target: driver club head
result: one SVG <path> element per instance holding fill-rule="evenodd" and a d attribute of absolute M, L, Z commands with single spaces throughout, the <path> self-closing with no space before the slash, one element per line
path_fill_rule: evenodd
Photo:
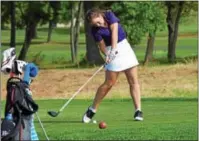
<path fill-rule="evenodd" d="M 51 117 L 55 117 L 60 113 L 58 112 L 52 111 L 48 111 L 48 113 Z"/>

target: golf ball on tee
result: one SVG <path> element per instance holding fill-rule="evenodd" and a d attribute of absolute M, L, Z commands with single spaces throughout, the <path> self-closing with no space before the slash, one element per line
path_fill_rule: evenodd
<path fill-rule="evenodd" d="M 95 120 L 93 120 L 93 123 L 96 124 L 98 122 Z"/>

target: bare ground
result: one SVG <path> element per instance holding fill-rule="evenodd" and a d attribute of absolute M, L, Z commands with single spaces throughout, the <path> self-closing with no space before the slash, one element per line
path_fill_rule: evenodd
<path fill-rule="evenodd" d="M 197 97 L 197 62 L 187 64 L 180 64 L 165 66 L 146 67 L 142 66 L 139 67 L 139 77 L 141 88 L 142 97 Z M 35 99 L 45 99 L 66 98 L 70 98 L 85 82 L 98 68 L 91 69 L 70 69 L 60 70 L 56 69 L 52 70 L 40 70 L 38 77 L 34 79 L 33 83 L 31 85 L 31 89 L 33 93 Z M 121 73 L 118 80 L 116 84 L 108 94 L 106 98 L 130 98 L 129 89 L 128 83 L 125 77 L 124 73 Z M 80 93 L 76 98 L 93 98 L 97 89 L 104 80 L 104 70 L 103 70 L 93 78 L 90 82 Z M 1 75 L 2 77 L 1 81 L 2 83 L 1 87 L 2 91 L 1 98 L 5 100 L 6 90 L 6 81 L 8 76 Z"/>

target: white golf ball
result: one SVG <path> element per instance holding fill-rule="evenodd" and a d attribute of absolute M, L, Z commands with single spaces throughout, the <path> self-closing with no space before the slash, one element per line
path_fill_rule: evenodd
<path fill-rule="evenodd" d="M 93 120 L 93 123 L 96 124 L 98 122 L 95 120 Z"/>

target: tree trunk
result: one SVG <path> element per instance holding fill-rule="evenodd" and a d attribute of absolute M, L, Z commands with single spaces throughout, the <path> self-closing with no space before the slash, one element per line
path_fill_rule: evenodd
<path fill-rule="evenodd" d="M 175 63 L 176 55 L 176 43 L 178 35 L 178 28 L 181 15 L 184 3 L 184 1 L 177 1 L 179 2 L 175 1 L 177 2 L 166 2 L 167 7 L 168 9 L 167 18 L 168 30 L 169 34 L 168 35 L 168 61 L 171 63 Z"/>
<path fill-rule="evenodd" d="M 10 36 L 11 34 L 10 38 L 11 36 L 10 41 L 10 47 L 15 47 L 15 45 L 16 39 L 15 41 L 16 37 L 16 29 L 15 28 L 16 24 L 15 13 L 15 9 L 16 5 L 15 7 L 15 1 L 12 1 L 10 2 L 11 6 L 11 10 L 10 8 L 11 12 L 10 10 L 11 20 L 11 32 Z"/>
<path fill-rule="evenodd" d="M 155 34 L 155 30 L 154 33 L 149 33 L 147 44 L 147 47 L 145 55 L 144 64 L 145 65 L 150 61 L 153 59 L 153 52 L 154 48 Z"/>
<path fill-rule="evenodd" d="M 27 53 L 31 42 L 33 36 L 34 30 L 36 27 L 36 23 L 29 23 L 26 28 L 25 34 L 25 38 L 23 46 L 20 52 L 20 54 L 18 58 L 20 60 L 25 60 L 26 56 Z"/>
<path fill-rule="evenodd" d="M 53 27 L 52 28 L 53 23 L 51 19 L 49 22 L 48 35 L 47 42 L 48 44 L 51 40 L 52 31 Z"/>
<path fill-rule="evenodd" d="M 37 33 L 37 27 L 36 25 L 32 31 L 33 32 L 32 35 L 32 39 L 34 39 L 38 38 Z"/>
<path fill-rule="evenodd" d="M 71 2 L 71 20 L 70 35 L 70 41 L 71 51 L 71 55 L 72 63 L 75 63 L 76 61 L 75 55 L 74 42 L 74 19 L 75 15 L 74 6 L 73 2 Z"/>
<path fill-rule="evenodd" d="M 80 31 L 80 21 L 83 9 L 83 3 L 84 2 L 80 1 L 78 7 L 78 13 L 76 17 L 75 31 L 74 44 L 75 54 L 76 62 L 79 68 L 78 55 L 78 43 Z"/>
<path fill-rule="evenodd" d="M 90 64 L 100 64 L 104 63 L 104 61 L 100 54 L 99 49 L 96 44 L 96 42 L 95 42 L 93 37 L 91 33 L 91 28 L 85 19 L 85 28 L 86 44 L 86 52 L 87 50 L 86 55 L 87 59 Z M 89 1 L 84 1 L 84 13 L 85 15 L 87 11 L 93 7 L 93 3 L 95 2 Z"/>

